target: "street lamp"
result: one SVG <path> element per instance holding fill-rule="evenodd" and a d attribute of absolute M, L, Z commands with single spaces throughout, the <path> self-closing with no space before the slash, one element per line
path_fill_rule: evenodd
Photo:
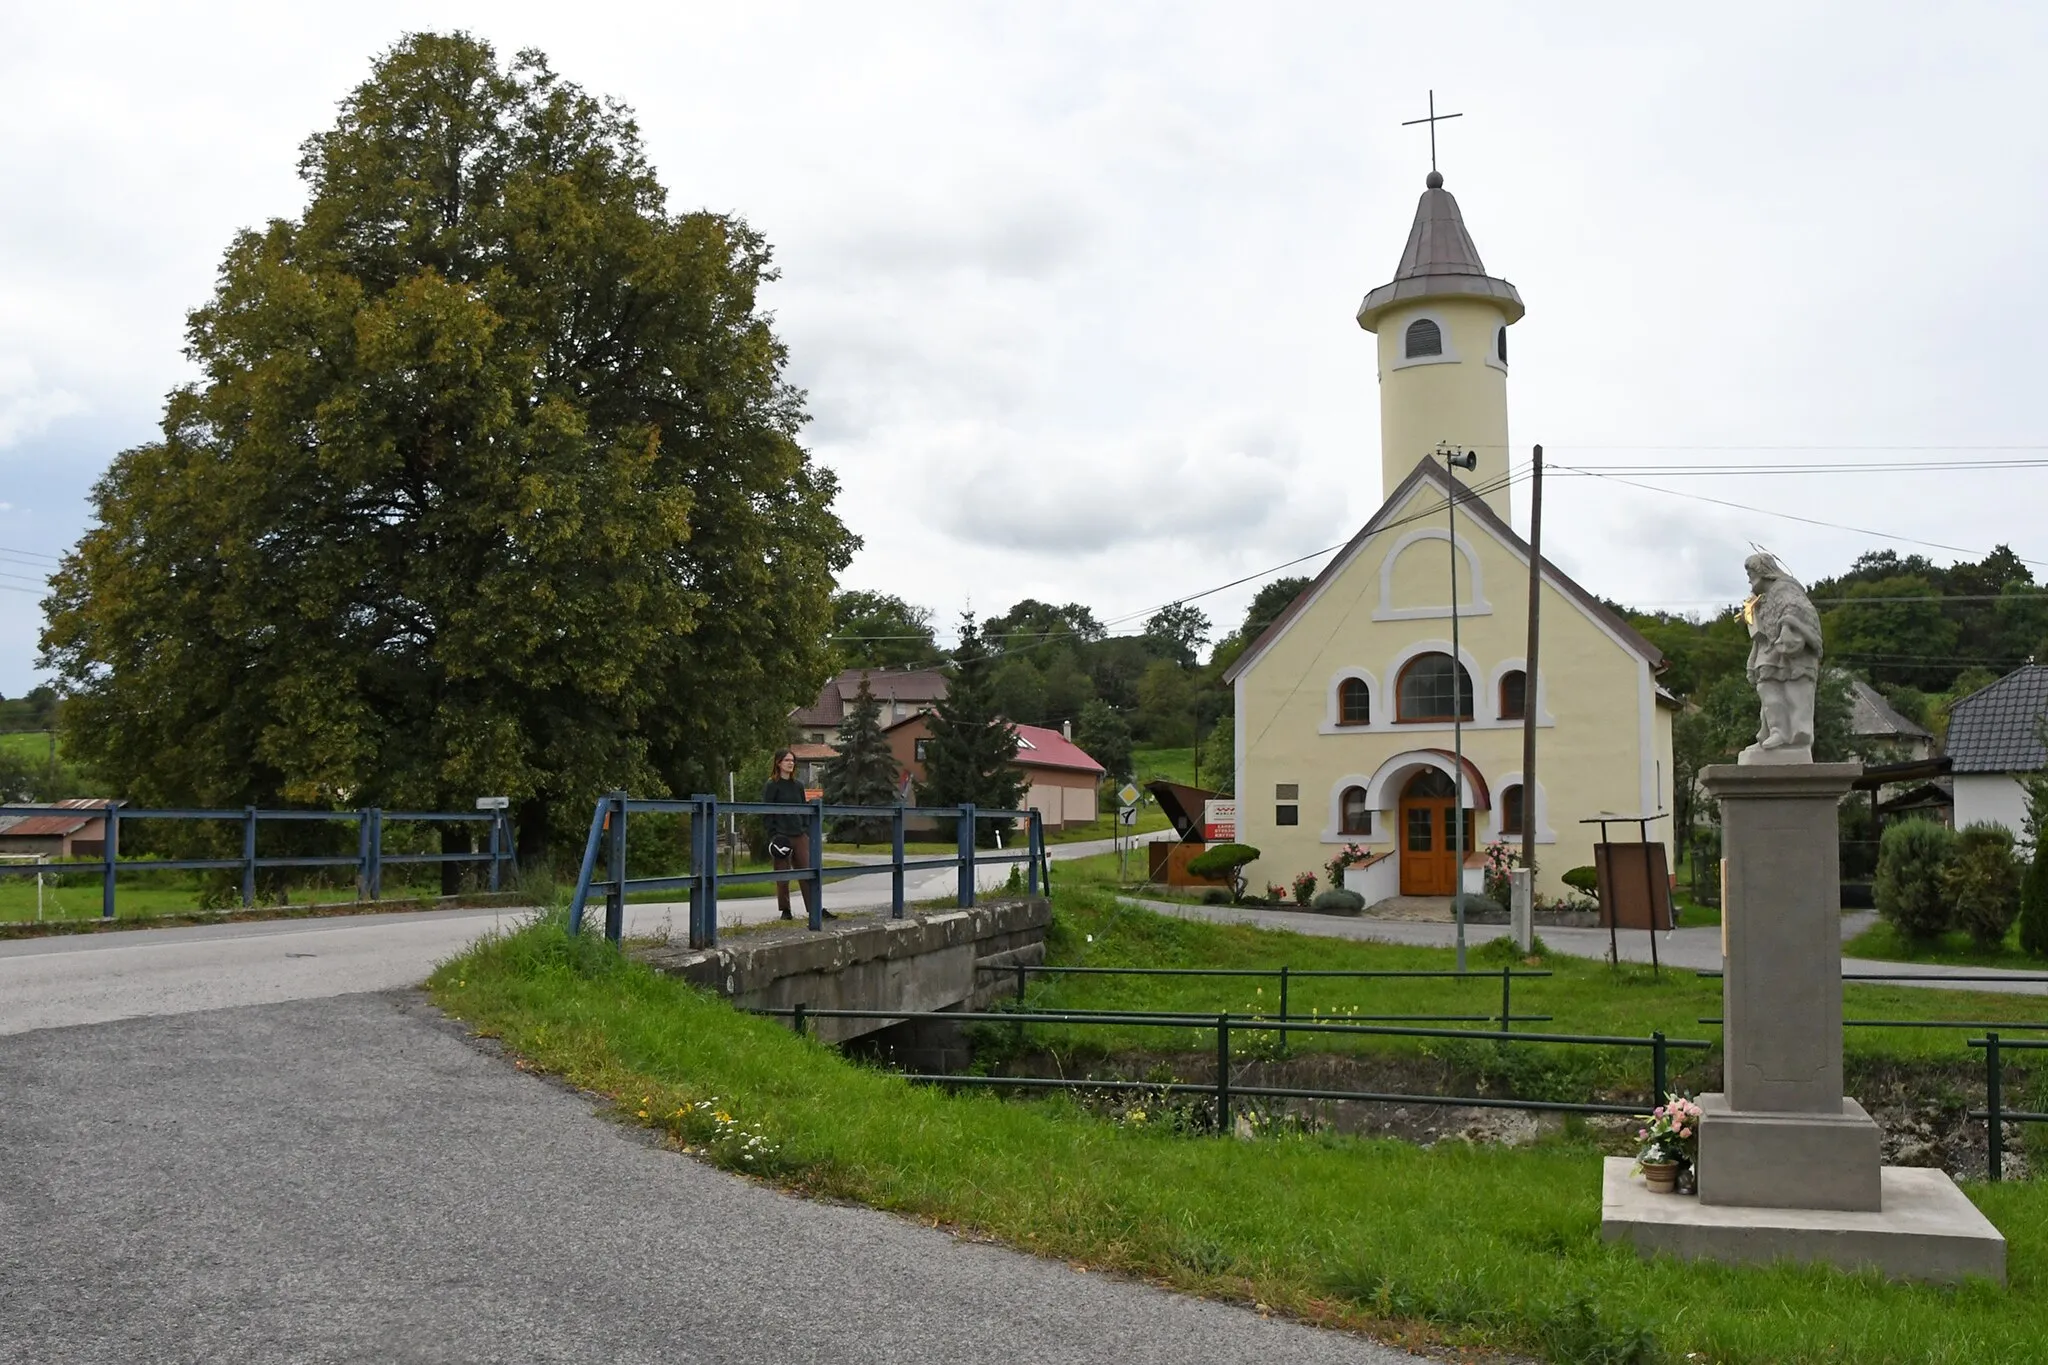
<path fill-rule="evenodd" d="M 1467 678 L 1462 661 L 1458 607 L 1457 547 L 1455 525 L 1455 503 L 1460 491 L 1455 475 L 1457 468 L 1472 472 L 1476 467 L 1476 451 L 1459 452 L 1439 446 L 1437 453 L 1445 460 L 1447 479 L 1447 507 L 1450 537 L 1450 612 L 1453 672 L 1454 784 L 1454 804 L 1452 814 L 1454 867 L 1453 903 L 1456 932 L 1456 969 L 1462 974 L 1466 969 L 1465 905 L 1463 896 L 1466 817 L 1464 801 L 1465 779 L 1462 752 L 1462 716 L 1469 690 L 1464 684 Z"/>

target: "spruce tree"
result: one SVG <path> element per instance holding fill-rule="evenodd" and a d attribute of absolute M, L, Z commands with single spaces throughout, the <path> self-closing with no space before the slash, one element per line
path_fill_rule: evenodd
<path fill-rule="evenodd" d="M 896 802 L 899 768 L 880 723 L 880 705 L 872 692 L 867 676 L 863 673 L 854 701 L 840 733 L 839 755 L 826 765 L 823 776 L 824 800 L 829 804 L 888 806 Z M 881 838 L 889 822 L 881 818 L 848 818 L 835 822 L 835 837 L 863 842 Z"/>
<path fill-rule="evenodd" d="M 992 682 L 993 661 L 970 614 L 962 613 L 959 646 L 953 651 L 948 694 L 929 715 L 930 742 L 927 747 L 926 778 L 920 789 L 920 804 L 939 806 L 971 803 L 983 809 L 1004 810 L 1020 808 L 1027 783 L 1014 764 L 1020 742 L 1014 727 L 997 713 Z M 976 834 L 981 842 L 993 842 L 994 823 L 981 822 Z"/>

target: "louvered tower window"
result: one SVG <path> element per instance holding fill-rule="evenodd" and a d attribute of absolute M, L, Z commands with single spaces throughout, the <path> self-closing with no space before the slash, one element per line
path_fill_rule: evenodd
<path fill-rule="evenodd" d="M 1496 347 L 1498 360 L 1504 366 L 1508 361 L 1507 344 L 1507 332 L 1505 326 L 1501 326 L 1497 331 Z"/>
<path fill-rule="evenodd" d="M 1405 333 L 1405 357 L 1411 359 L 1420 357 L 1439 356 L 1443 354 L 1442 338 L 1440 328 L 1434 320 L 1420 319 L 1410 324 Z"/>

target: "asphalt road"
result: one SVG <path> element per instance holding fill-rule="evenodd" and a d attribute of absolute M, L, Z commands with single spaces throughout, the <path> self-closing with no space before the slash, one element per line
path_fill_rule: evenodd
<path fill-rule="evenodd" d="M 481 933 L 517 922 L 530 911 L 453 910 L 203 925 L 0 942 L 0 1034 L 397 988 L 418 984 L 440 963 L 460 952 Z M 890 876 L 864 873 L 827 883 L 826 906 L 840 912 L 872 911 L 890 904 Z M 687 903 L 628 905 L 627 934 L 663 937 L 687 923 Z M 719 920 L 728 927 L 776 916 L 773 897 L 722 899 Z M 952 896 L 958 882 L 954 869 L 912 874 L 906 895 L 914 902 Z M 1053 846 L 1055 862 L 1107 850 L 1110 842 Z M 1009 864 L 981 866 L 977 884 L 991 890 L 1008 876 Z M 792 902 L 801 908 L 801 895 L 792 888 Z"/>
<path fill-rule="evenodd" d="M 698 1164 L 595 1116 L 584 1098 L 519 1072 L 463 1037 L 409 993 L 358 994 L 12 1034 L 0 1043 L 0 1362 L 77 1365 L 87 1362 L 705 1362 L 783 1365 L 793 1362 L 1100 1362 L 1105 1365 L 1200 1362 L 1414 1362 L 1413 1356 L 973 1243 L 870 1210 L 800 1201 Z"/>

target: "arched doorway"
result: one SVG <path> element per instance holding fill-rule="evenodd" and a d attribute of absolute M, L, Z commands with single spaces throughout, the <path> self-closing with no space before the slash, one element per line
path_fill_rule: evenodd
<path fill-rule="evenodd" d="M 1452 895 L 1458 882 L 1452 813 L 1457 805 L 1457 788 L 1449 775 L 1432 767 L 1418 770 L 1403 787 L 1399 804 L 1401 849 L 1400 862 L 1400 889 L 1402 895 Z M 1464 811 L 1464 849 L 1472 852 L 1476 822 L 1470 809 Z"/>

